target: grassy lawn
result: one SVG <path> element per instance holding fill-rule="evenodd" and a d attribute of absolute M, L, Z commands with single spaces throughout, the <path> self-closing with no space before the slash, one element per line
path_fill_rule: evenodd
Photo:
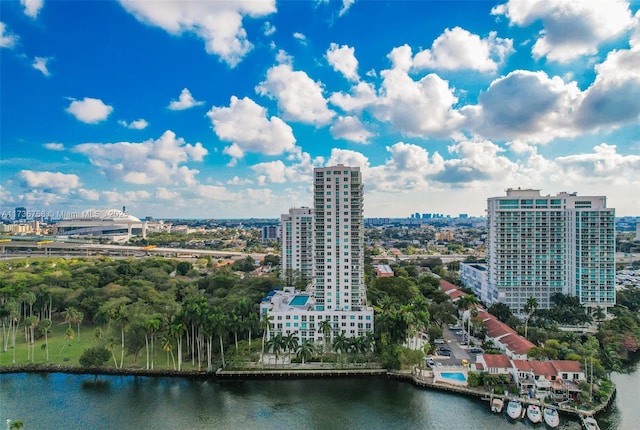
<path fill-rule="evenodd" d="M 69 340 L 65 339 L 65 335 L 68 325 L 63 322 L 54 322 L 50 329 L 48 337 L 49 351 L 49 362 L 46 361 L 45 341 L 43 337 L 36 340 L 33 348 L 34 352 L 33 360 L 28 358 L 27 344 L 25 340 L 24 328 L 20 327 L 16 333 L 15 365 L 44 365 L 79 366 L 79 358 L 87 348 L 99 345 L 94 336 L 96 327 L 85 324 L 81 325 L 79 340 L 76 332 L 74 338 Z M 133 354 L 127 354 L 125 343 L 125 352 L 124 367 L 133 368 L 146 368 L 146 351 L 144 347 L 137 356 L 137 363 L 133 363 Z M 160 349 L 160 345 L 156 342 L 156 355 L 154 365 L 154 369 L 174 369 L 170 359 L 168 367 L 166 353 Z M 14 364 L 14 351 L 9 340 L 9 349 L 5 353 L 0 346 L 0 366 L 10 366 Z M 117 342 L 113 350 L 119 364 L 120 358 L 120 336 L 113 329 Z M 183 370 L 190 370 L 197 369 L 197 365 L 193 366 L 183 358 Z M 112 357 L 104 366 L 108 367 L 115 367 Z M 77 332 L 77 326 L 72 325 L 73 331 Z M 206 370 L 206 363 L 202 367 Z"/>

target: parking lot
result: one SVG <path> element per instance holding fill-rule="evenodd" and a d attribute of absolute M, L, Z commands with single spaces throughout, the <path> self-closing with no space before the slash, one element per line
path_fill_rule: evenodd
<path fill-rule="evenodd" d="M 442 339 L 435 340 L 438 348 L 435 355 L 431 357 L 433 364 L 429 364 L 431 359 L 427 358 L 427 365 L 436 366 L 440 363 L 440 365 L 462 365 L 462 360 L 466 360 L 470 363 L 475 363 L 476 354 L 481 353 L 480 347 L 470 347 L 460 343 L 466 343 L 466 334 L 462 329 L 445 327 L 444 326 Z M 471 339 L 477 344 L 479 343 L 477 340 Z"/>

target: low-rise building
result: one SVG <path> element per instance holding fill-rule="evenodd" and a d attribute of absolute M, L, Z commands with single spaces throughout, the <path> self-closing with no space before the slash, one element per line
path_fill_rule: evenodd
<path fill-rule="evenodd" d="M 494 316 L 479 308 L 478 316 L 482 321 L 487 330 L 485 341 L 492 341 L 495 346 L 502 351 L 512 359 L 527 359 L 527 352 L 532 348 L 536 346 L 533 343 L 518 335 L 515 330 L 500 321 Z"/>
<path fill-rule="evenodd" d="M 545 361 L 517 360 L 512 360 L 513 364 L 513 376 L 521 394 L 542 399 L 550 397 L 557 401 L 561 401 L 570 398 L 576 398 L 580 390 L 578 387 L 579 382 L 586 380 L 585 375 L 578 361 L 572 360 L 551 360 Z"/>
<path fill-rule="evenodd" d="M 503 354 L 480 354 L 476 356 L 476 368 L 479 368 L 492 375 L 498 375 L 502 374 L 511 376 L 513 367 L 511 361 L 507 355 Z M 480 363 L 481 367 L 477 366 Z"/>
<path fill-rule="evenodd" d="M 391 277 L 395 276 L 393 271 L 389 265 L 379 264 L 375 266 L 376 275 L 378 278 L 383 277 Z"/>
<path fill-rule="evenodd" d="M 322 321 L 327 320 L 331 322 L 331 338 L 337 333 L 342 333 L 348 338 L 364 336 L 373 331 L 373 308 L 365 307 L 358 311 L 332 310 L 316 310 L 316 301 L 313 295 L 307 292 L 296 291 L 294 287 L 285 287 L 269 292 L 260 305 L 260 316 L 269 318 L 271 327 L 267 334 L 267 339 L 278 334 L 285 336 L 291 333 L 298 337 L 301 343 L 307 340 L 317 343 L 324 343 L 324 333 L 321 327 Z"/>

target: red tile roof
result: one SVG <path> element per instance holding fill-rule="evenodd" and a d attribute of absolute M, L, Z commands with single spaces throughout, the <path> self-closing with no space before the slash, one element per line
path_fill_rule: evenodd
<path fill-rule="evenodd" d="M 501 343 L 506 344 L 507 348 L 512 352 L 519 355 L 524 355 L 532 348 L 536 346 L 533 343 L 522 337 L 513 331 L 513 332 L 502 338 L 500 340 Z"/>
<path fill-rule="evenodd" d="M 578 373 L 582 372 L 582 370 L 580 362 L 575 360 L 552 360 L 551 362 L 559 374 L 561 372 L 574 373 Z"/>
<path fill-rule="evenodd" d="M 440 282 L 440 289 L 444 291 L 445 292 L 453 291 L 458 289 L 458 286 L 455 285 L 445 280 L 441 279 Z"/>
<path fill-rule="evenodd" d="M 517 360 L 512 360 L 513 364 L 518 370 L 525 371 L 531 371 L 536 375 L 542 375 L 548 378 L 551 376 L 559 376 L 559 372 L 574 373 L 578 373 L 582 372 L 579 361 L 569 360 L 555 360 L 539 361 Z"/>
<path fill-rule="evenodd" d="M 448 293 L 451 300 L 454 300 L 467 295 L 467 294 L 463 292 L 458 290 L 455 290 Z"/>
<path fill-rule="evenodd" d="M 518 335 L 515 330 L 500 321 L 494 316 L 484 311 L 479 311 L 478 316 L 482 319 L 484 324 L 487 329 L 487 336 L 495 339 L 506 346 L 512 352 L 519 355 L 526 354 L 529 349 L 530 349 L 536 346 L 526 339 Z"/>
<path fill-rule="evenodd" d="M 488 368 L 512 368 L 511 362 L 508 356 L 504 354 L 483 354 L 483 358 L 485 363 Z"/>

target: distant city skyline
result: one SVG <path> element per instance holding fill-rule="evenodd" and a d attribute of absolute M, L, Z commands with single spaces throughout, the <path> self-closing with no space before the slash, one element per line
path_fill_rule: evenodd
<path fill-rule="evenodd" d="M 363 217 L 403 218 L 417 212 L 486 217 L 486 199 L 510 188 L 538 188 L 543 196 L 573 191 L 584 196 L 605 196 L 618 217 L 640 214 L 640 3 L 623 0 L 603 2 L 567 2 L 559 0 L 513 0 L 470 2 L 428 1 L 357 1 L 157 2 L 130 0 L 107 2 L 20 1 L 0 2 L 0 210 L 11 213 L 18 207 L 45 212 L 122 208 L 141 218 L 277 218 L 291 207 L 313 207 L 311 186 L 314 168 L 341 164 L 360 167 L 367 197 Z"/>

